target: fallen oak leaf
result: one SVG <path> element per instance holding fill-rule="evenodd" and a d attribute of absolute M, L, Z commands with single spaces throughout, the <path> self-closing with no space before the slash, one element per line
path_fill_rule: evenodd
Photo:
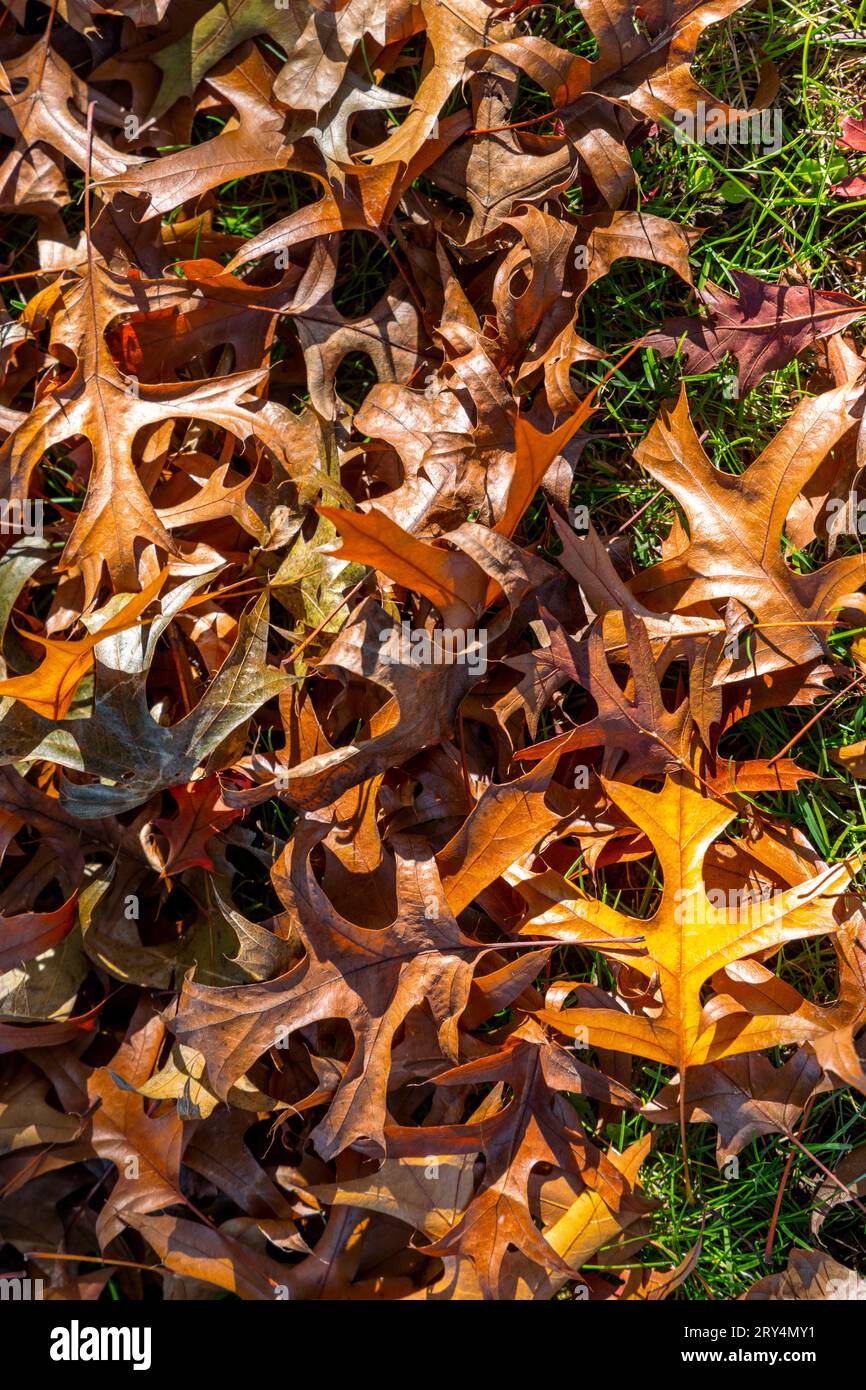
<path fill-rule="evenodd" d="M 748 0 L 700 0 L 696 3 L 634 5 L 628 0 L 579 0 L 578 7 L 599 48 L 595 61 L 532 33 L 498 42 L 492 53 L 526 72 L 530 79 L 549 93 L 561 129 L 575 141 L 584 169 L 608 205 L 617 208 L 635 183 L 626 141 L 646 121 L 671 126 L 672 119 L 688 133 L 688 121 L 700 107 L 719 113 L 726 123 L 748 122 L 774 99 L 779 83 L 773 64 L 762 63 L 759 89 L 751 110 L 737 110 L 705 89 L 691 74 L 697 48 L 704 30 L 741 10 Z"/>
<path fill-rule="evenodd" d="M 190 31 L 184 31 L 171 45 L 143 45 L 140 50 L 133 49 L 127 56 L 133 61 L 140 53 L 158 66 L 162 74 L 162 81 L 149 115 L 149 120 L 156 121 L 180 99 L 190 95 L 216 64 L 249 39 L 266 34 L 289 52 L 303 32 L 299 14 L 304 12 L 306 5 L 281 6 L 275 9 L 272 0 L 220 0 L 207 6 Z"/>
<path fill-rule="evenodd" d="M 582 426 L 598 408 L 596 399 L 600 390 L 638 349 L 641 344 L 635 344 L 627 350 L 592 389 L 569 418 L 551 432 L 540 431 L 520 414 L 515 421 L 515 444 L 514 465 L 505 506 L 493 529 L 500 534 L 511 537 L 532 501 L 545 474 L 552 463 Z"/>
<path fill-rule="evenodd" d="M 866 1278 L 840 1264 L 825 1252 L 797 1249 L 790 1255 L 787 1268 L 780 1273 L 769 1275 L 753 1284 L 749 1290 L 741 1296 L 743 1300 L 762 1301 L 793 1301 L 866 1300 Z"/>
<path fill-rule="evenodd" d="M 473 1155 L 446 1155 L 386 1158 L 374 1172 L 356 1178 L 339 1180 L 331 1184 L 317 1184 L 307 1189 L 312 1196 L 327 1206 L 350 1206 L 382 1213 L 408 1224 L 433 1240 L 445 1235 L 454 1225 L 472 1197 L 475 1184 Z"/>
<path fill-rule="evenodd" d="M 596 622 L 578 643 L 548 614 L 543 614 L 551 644 L 537 653 L 537 661 L 561 671 L 590 694 L 598 709 L 593 718 L 561 736 L 515 754 L 518 760 L 548 756 L 554 751 L 562 754 L 599 745 L 604 749 L 602 771 L 623 781 L 675 771 L 697 774 L 702 743 L 686 696 L 671 710 L 665 706 L 660 681 L 673 653 L 655 663 L 647 629 L 642 619 L 625 608 L 622 617 L 628 648 L 630 675 L 625 691 L 617 683 L 606 652 L 602 626 Z M 721 715 L 721 696 L 716 702 Z"/>
<path fill-rule="evenodd" d="M 407 532 L 387 516 L 373 508 L 364 513 L 320 506 L 316 510 L 337 528 L 343 542 L 338 557 L 370 565 L 405 587 L 423 594 L 438 608 L 446 625 L 464 628 L 472 626 L 482 606 L 487 585 L 483 573 L 468 555 L 453 552 L 421 540 Z"/>
<path fill-rule="evenodd" d="M 425 54 L 421 80 L 415 93 L 410 111 L 399 126 L 381 143 L 365 151 L 365 158 L 375 167 L 397 162 L 404 166 L 410 165 L 420 151 L 431 145 L 439 131 L 439 116 L 449 97 L 466 73 L 468 58 L 478 50 L 486 50 L 507 37 L 514 24 L 504 6 L 491 8 L 481 0 L 454 0 L 446 6 L 431 0 L 419 0 L 414 19 L 424 36 Z"/>
<path fill-rule="evenodd" d="M 840 118 L 840 133 L 836 146 L 861 152 L 866 151 L 866 105 L 864 105 L 859 116 L 849 115 Z"/>
<path fill-rule="evenodd" d="M 362 677 L 383 688 L 391 698 L 370 720 L 370 736 L 349 744 L 313 754 L 281 772 L 281 793 L 288 802 L 306 811 L 319 811 L 329 807 L 347 792 L 417 752 L 448 737 L 463 696 L 480 674 L 468 662 L 414 663 L 391 616 L 370 598 L 361 604 L 316 667 L 320 674 L 331 675 L 345 683 L 352 677 Z M 231 805 L 250 805 L 273 794 L 271 786 L 236 794 L 226 788 L 225 799 Z"/>
<path fill-rule="evenodd" d="M 71 932 L 75 924 L 78 893 L 74 893 L 61 907 L 49 912 L 29 912 L 8 916 L 0 913 L 0 973 L 16 968 L 24 961 L 36 958 Z"/>
<path fill-rule="evenodd" d="M 227 736 L 288 683 L 285 675 L 266 664 L 268 594 L 264 593 L 241 618 L 236 639 L 227 658 L 202 698 L 180 722 L 166 727 L 153 718 L 146 696 L 146 675 L 157 639 L 204 578 L 197 576 L 164 599 L 162 615 L 151 623 L 146 640 L 128 641 L 129 633 L 107 637 L 104 657 L 97 646 L 95 717 L 88 721 L 67 721 L 64 726 L 76 741 L 83 765 L 89 773 L 106 778 L 102 783 L 80 784 L 63 779 L 62 803 L 76 815 L 87 819 L 138 807 L 156 791 L 188 781 L 202 760 L 218 750 Z M 120 774 L 127 769 L 133 774 L 124 779 Z"/>
<path fill-rule="evenodd" d="M 266 374 L 265 368 L 217 379 L 164 385 L 146 385 L 127 379 L 116 365 L 104 336 L 113 319 L 140 307 L 136 278 L 120 276 L 94 258 L 83 275 L 74 276 L 70 285 L 55 285 L 52 333 L 54 348 L 75 365 L 62 382 L 45 391 L 24 423 L 0 446 L 0 479 L 8 495 L 27 497 L 32 472 L 48 449 L 80 434 L 91 442 L 92 460 L 86 496 L 64 551 L 64 566 L 79 565 L 85 580 L 85 604 L 95 597 L 105 564 L 117 589 L 128 593 L 140 590 L 135 544 L 148 540 L 173 556 L 179 554 L 177 544 L 160 521 L 134 462 L 133 447 L 140 432 L 150 425 L 190 417 L 226 430 L 243 440 L 253 435 L 279 459 L 283 447 L 273 410 L 252 395 Z"/>
<path fill-rule="evenodd" d="M 866 196 L 866 176 L 855 174 L 849 176 L 830 186 L 830 192 L 837 197 L 859 199 Z"/>
<path fill-rule="evenodd" d="M 283 130 L 284 120 L 271 101 L 272 73 L 256 47 L 241 61 L 222 74 L 209 76 L 208 85 L 236 110 L 237 119 L 208 141 L 135 164 L 135 168 L 97 180 L 95 186 L 105 199 L 119 193 L 148 198 L 146 217 L 163 217 L 182 205 L 231 180 L 298 165 Z"/>
<path fill-rule="evenodd" d="M 827 1215 L 833 1210 L 855 1198 L 866 1196 L 866 1145 L 860 1144 L 843 1156 L 833 1170 L 833 1181 L 825 1180 L 819 1188 L 815 1196 L 816 1208 L 812 1213 L 810 1225 L 812 1235 L 818 1239 Z"/>
<path fill-rule="evenodd" d="M 669 778 L 659 793 L 604 780 L 609 796 L 652 841 L 659 859 L 664 885 L 660 906 L 649 920 L 631 918 L 595 899 L 573 897 L 544 909 L 542 893 L 535 897 L 530 875 L 512 880 L 529 902 L 528 921 L 521 931 L 565 941 L 596 940 L 607 932 L 622 939 L 629 929 L 640 928 L 646 942 L 647 956 L 631 958 L 630 967 L 648 981 L 658 980 L 661 1006 L 645 1014 L 629 1014 L 609 1008 L 543 1009 L 538 1018 L 567 1035 L 589 1038 L 591 1045 L 634 1053 L 674 1067 L 682 1074 L 686 1068 L 751 1051 L 753 1037 L 761 1034 L 761 1046 L 780 1045 L 790 1039 L 785 1014 L 753 1018 L 742 1010 L 717 1016 L 701 1000 L 702 985 L 717 971 L 759 951 L 814 935 L 831 935 L 840 929 L 828 904 L 840 898 L 859 861 L 850 859 L 824 870 L 789 889 L 772 893 L 768 899 L 730 907 L 715 907 L 705 891 L 702 869 L 706 852 L 735 816 L 734 811 Z M 618 960 L 615 947 L 607 953 Z"/>
<path fill-rule="evenodd" d="M 239 945 L 238 955 L 232 959 L 249 978 L 255 980 L 266 980 L 285 973 L 300 955 L 300 948 L 294 934 L 290 940 L 270 929 L 267 925 L 253 922 L 243 916 L 224 900 L 214 882 L 213 893 L 219 911 L 235 932 Z"/>
<path fill-rule="evenodd" d="M 361 0 L 321 0 L 315 6 L 290 48 L 285 45 L 288 56 L 275 82 L 274 93 L 277 99 L 293 109 L 309 110 L 317 115 L 330 103 L 341 87 L 355 50 L 369 38 L 380 49 L 409 36 L 418 21 L 408 0 L 384 5 Z"/>
<path fill-rule="evenodd" d="M 756 676 L 792 664 L 802 664 L 825 653 L 834 612 L 845 605 L 858 606 L 862 600 L 852 593 L 866 582 L 866 560 L 859 554 L 837 560 L 809 574 L 796 573 L 783 556 L 783 528 L 792 503 L 829 451 L 857 424 L 862 408 L 857 390 L 844 386 L 801 401 L 777 435 L 740 477 L 724 473 L 713 466 L 700 444 L 690 416 L 684 386 L 673 409 L 664 407 L 643 443 L 634 452 L 639 463 L 672 494 L 684 509 L 689 529 L 689 545 L 676 554 L 640 572 L 628 583 L 631 594 L 651 608 L 668 613 L 734 597 L 755 615 L 756 641 L 744 675 Z M 725 679 L 738 678 L 732 670 Z"/>
<path fill-rule="evenodd" d="M 226 990 L 185 982 L 174 1028 L 178 1039 L 205 1055 L 211 1084 L 222 1097 L 264 1051 L 319 1018 L 346 1017 L 353 1029 L 354 1051 L 327 1114 L 314 1131 L 314 1143 L 325 1159 L 356 1143 L 381 1153 L 393 1034 L 417 1000 L 425 1000 L 437 1023 L 439 1043 L 447 1057 L 457 1056 L 457 1019 L 467 1003 L 475 958 L 487 948 L 462 934 L 444 900 L 432 858 L 419 841 L 395 846 L 399 916 L 391 927 L 381 930 L 359 928 L 335 912 L 316 881 L 309 855 L 328 832 L 328 823 L 308 817 L 298 825 L 291 848 L 274 867 L 274 884 L 295 909 L 307 953 L 301 964 L 275 980 Z"/>
<path fill-rule="evenodd" d="M 491 230 L 499 228 L 516 203 L 530 204 L 564 191 L 573 183 L 578 159 L 574 146 L 560 135 L 552 136 L 512 127 L 509 120 L 517 84 L 504 80 L 496 73 L 483 73 L 472 79 L 474 120 L 472 130 L 431 166 L 427 176 L 436 187 L 451 195 L 467 199 L 473 214 L 468 226 L 460 228 L 460 242 L 469 248 Z M 564 230 L 557 218 L 560 234 Z"/>
<path fill-rule="evenodd" d="M 690 1123 L 712 1122 L 718 1129 L 716 1155 L 720 1169 L 754 1139 L 770 1134 L 790 1135 L 809 1098 L 822 1086 L 823 1074 L 812 1050 L 808 1046 L 799 1048 L 781 1067 L 775 1067 L 760 1053 L 749 1053 L 688 1069 L 684 1102 L 686 1117 Z M 679 1122 L 679 1087 L 676 1079 L 663 1089 L 641 1110 L 646 1118 L 657 1124 Z"/>
<path fill-rule="evenodd" d="M 678 1264 L 672 1270 L 646 1269 L 633 1269 L 628 1272 L 624 1281 L 614 1296 L 618 1300 L 634 1301 L 639 1300 L 660 1301 L 665 1299 L 679 1287 L 695 1270 L 702 1248 L 703 1231 L 706 1219 L 704 1214 L 698 1239 Z"/>
<path fill-rule="evenodd" d="M 27 1068 L 11 1079 L 11 1083 L 4 1088 L 3 1099 L 0 1103 L 0 1155 L 13 1153 L 20 1149 L 38 1145 L 62 1145 L 72 1142 L 81 1136 L 84 1122 L 77 1116 L 63 1113 L 47 1103 L 48 1080 L 34 1069 Z"/>
<path fill-rule="evenodd" d="M 483 1153 L 487 1162 L 481 1187 L 453 1228 L 425 1250 L 427 1254 L 471 1259 L 484 1298 L 498 1298 L 505 1257 L 510 1243 L 541 1268 L 568 1278 L 572 1270 L 532 1221 L 527 1190 L 533 1169 L 543 1162 L 591 1188 L 614 1212 L 631 1199 L 625 1175 L 587 1138 L 577 1118 L 559 1098 L 561 1090 L 583 1094 L 619 1105 L 633 1104 L 634 1094 L 600 1072 L 572 1058 L 564 1049 L 549 1041 L 536 1023 L 527 1020 L 507 1038 L 503 1047 L 492 1056 L 459 1066 L 434 1078 L 437 1086 L 498 1082 L 495 1111 L 486 1105 L 483 1119 L 465 1124 L 386 1128 L 387 1154 L 402 1157 Z M 513 1097 L 503 1104 L 501 1084 L 509 1085 Z"/>
<path fill-rule="evenodd" d="M 171 1215 L 156 1215 L 129 1210 L 126 1222 L 155 1250 L 164 1267 L 181 1276 L 214 1285 L 245 1300 L 263 1299 L 273 1301 L 285 1286 L 289 1277 L 287 1266 L 249 1247 L 226 1231 L 195 1221 Z"/>
<path fill-rule="evenodd" d="M 141 156 L 130 153 L 122 155 L 96 134 L 88 141 L 83 115 L 90 97 L 89 90 L 53 45 L 37 43 L 14 59 L 4 59 L 5 68 L 16 89 L 4 96 L 0 106 L 0 132 L 16 141 L 24 153 L 39 145 L 59 152 L 83 171 L 89 166 L 96 177 L 108 177 L 123 173 L 132 166 L 144 162 Z"/>
<path fill-rule="evenodd" d="M 33 672 L 0 681 L 0 696 L 12 697 L 43 717 L 56 721 L 66 716 L 72 703 L 78 683 L 93 667 L 95 646 L 107 637 L 137 625 L 144 611 L 160 592 L 168 573 L 165 569 L 152 582 L 118 608 L 116 602 L 109 606 L 115 610 L 113 615 L 93 614 L 99 622 L 86 638 L 61 640 L 43 637 L 35 633 L 27 633 L 27 638 L 43 647 L 46 656 Z"/>
<path fill-rule="evenodd" d="M 513 781 L 486 788 L 459 830 L 436 856 L 443 888 L 452 912 L 457 915 L 502 872 L 531 849 L 568 814 L 571 808 L 567 791 L 551 781 L 559 757 L 546 759 Z"/>
<path fill-rule="evenodd" d="M 176 1101 L 179 1116 L 184 1120 L 207 1119 L 222 1103 L 209 1086 L 204 1058 L 193 1049 L 175 1043 L 163 1066 L 134 1088 L 143 1096 L 154 1101 Z M 230 1089 L 227 1104 L 238 1109 L 258 1113 L 266 1113 L 280 1108 L 282 1103 L 264 1094 L 248 1083 L 242 1083 Z"/>
<path fill-rule="evenodd" d="M 587 1186 L 558 1220 L 544 1230 L 545 1239 L 569 1266 L 576 1272 L 605 1246 L 640 1219 L 642 1212 L 637 1204 L 612 1211 L 597 1191 Z M 642 1139 L 631 1145 L 620 1154 L 613 1150 L 608 1151 L 607 1157 L 626 1179 L 633 1194 L 637 1195 L 637 1182 L 642 1164 L 648 1156 L 652 1145 L 652 1135 L 648 1133 Z M 553 1288 L 560 1282 L 554 1275 Z"/>
<path fill-rule="evenodd" d="M 89 1041 L 89 1036 L 97 1033 L 97 1022 L 104 1005 L 104 1000 L 85 1012 L 57 1022 L 29 1024 L 0 1022 L 0 1055 L 7 1053 L 19 1053 L 22 1049 L 41 1048 L 53 1048 L 69 1042 L 80 1042 L 83 1037 Z"/>
<path fill-rule="evenodd" d="M 92 1142 L 97 1155 L 114 1163 L 118 1177 L 107 1203 L 101 1210 L 97 1224 L 98 1238 L 103 1249 L 121 1232 L 130 1214 L 144 1214 L 183 1202 L 180 1167 L 183 1144 L 183 1124 L 175 1108 L 156 1116 L 147 1115 L 143 1098 L 135 1086 L 152 1075 L 166 1033 L 160 1018 L 141 1007 L 133 1017 L 125 1041 L 108 1066 L 95 1069 L 88 1081 L 88 1093 L 92 1102 L 99 1102 L 92 1119 Z"/>
<path fill-rule="evenodd" d="M 366 231 L 381 235 L 381 227 L 389 222 L 403 189 L 437 155 L 434 149 L 419 156 L 416 162 L 421 168 L 407 170 L 402 163 L 390 163 L 374 167 L 358 165 L 345 170 L 342 187 L 331 183 L 319 172 L 311 170 L 310 177 L 322 185 L 323 195 L 317 202 L 300 208 L 246 241 L 224 269 L 230 274 L 249 262 L 284 254 L 299 243 L 345 231 Z M 459 133 L 461 113 L 455 113 L 453 139 Z"/>
<path fill-rule="evenodd" d="M 161 874 L 167 877 L 197 865 L 212 871 L 214 864 L 207 851 L 208 840 L 244 814 L 243 810 L 230 807 L 222 799 L 222 787 L 218 775 L 214 775 L 168 789 L 178 808 L 178 814 L 172 819 L 157 819 L 152 824 L 168 838 L 169 854 Z"/>
<path fill-rule="evenodd" d="M 866 776 L 866 740 L 860 740 L 852 743 L 841 745 L 830 750 L 831 758 L 852 777 L 859 778 Z"/>
<path fill-rule="evenodd" d="M 785 366 L 808 347 L 832 333 L 842 332 L 866 312 L 865 305 L 845 294 L 816 290 L 807 285 L 793 284 L 771 285 L 742 271 L 730 271 L 737 289 L 737 299 L 711 283 L 703 288 L 700 295 L 708 312 L 706 317 L 680 317 L 667 320 L 660 332 L 648 334 L 642 343 L 668 358 L 683 350 L 689 374 L 700 375 L 717 367 L 728 352 L 739 361 L 738 385 L 741 396 L 746 394 L 766 375 Z"/>

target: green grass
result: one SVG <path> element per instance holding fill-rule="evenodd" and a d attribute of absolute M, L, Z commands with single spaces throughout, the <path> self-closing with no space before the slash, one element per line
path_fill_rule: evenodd
<path fill-rule="evenodd" d="M 780 1183 L 792 1144 L 785 1136 L 770 1136 L 750 1142 L 738 1157 L 739 1173 L 727 1178 L 716 1162 L 714 1129 L 706 1124 L 688 1126 L 689 1162 L 696 1199 L 693 1206 L 686 1201 L 682 1178 L 682 1156 L 677 1126 L 655 1127 L 635 1117 L 607 1129 L 607 1135 L 618 1149 L 636 1141 L 648 1127 L 656 1132 L 655 1148 L 641 1170 L 644 1192 L 659 1205 L 652 1218 L 651 1242 L 626 1267 L 669 1269 L 682 1261 L 700 1238 L 701 1252 L 696 1273 L 687 1280 L 678 1296 L 694 1299 L 735 1299 L 759 1278 L 783 1268 L 792 1248 L 814 1248 L 818 1242 L 810 1229 L 816 1190 L 824 1178 L 816 1164 L 796 1147 L 777 1224 L 771 1262 L 765 1261 L 765 1247 Z M 819 1097 L 800 1142 L 830 1170 L 863 1139 L 866 1099 L 847 1091 Z M 842 1264 L 862 1268 L 866 1259 L 866 1238 L 862 1214 L 849 1204 L 832 1210 L 821 1231 L 820 1245 Z M 647 1101 L 660 1087 L 657 1067 L 637 1064 L 634 1083 Z"/>

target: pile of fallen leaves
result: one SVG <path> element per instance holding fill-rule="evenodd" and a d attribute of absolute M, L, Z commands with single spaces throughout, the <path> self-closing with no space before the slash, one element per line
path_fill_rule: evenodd
<path fill-rule="evenodd" d="M 632 153 L 679 113 L 713 101 L 691 72 L 703 29 L 745 4 L 577 0 L 598 52 L 589 60 L 528 32 L 518 6 L 482 0 L 62 0 L 47 7 L 10 0 L 0 20 L 0 204 L 9 248 L 0 342 L 2 703 L 0 707 L 0 1082 L 0 1233 L 3 1270 L 41 1276 L 51 1297 L 194 1298 L 430 1299 L 663 1298 L 696 1266 L 639 1260 L 654 1218 L 640 1175 L 656 1135 L 674 1134 L 688 1195 L 690 1123 L 716 1124 L 720 1166 L 762 1134 L 791 1136 L 818 1092 L 866 1086 L 866 929 L 853 858 L 827 865 L 799 829 L 761 809 L 761 797 L 810 779 L 794 748 L 737 762 L 719 751 L 721 737 L 756 710 L 823 704 L 843 671 L 828 642 L 834 627 L 863 621 L 866 559 L 834 551 L 831 497 L 845 496 L 863 460 L 864 363 L 843 334 L 864 310 L 847 296 L 741 277 L 738 299 L 709 286 L 694 317 L 659 324 L 647 343 L 699 371 L 735 354 L 744 392 L 821 340 L 822 374 L 765 449 L 737 476 L 713 465 L 683 391 L 650 425 L 635 457 L 679 508 L 656 562 L 643 567 L 581 507 L 581 455 L 634 344 L 589 342 L 579 331 L 581 301 L 619 259 L 665 266 L 689 286 L 695 230 L 639 212 Z M 361 235 L 391 260 L 393 282 L 367 313 L 344 315 L 335 288 L 348 239 Z M 849 1273 L 817 1248 L 754 1287 L 752 1297 L 831 1297 Z M 783 976 L 783 947 L 811 936 L 835 962 L 836 997 L 809 997 Z M 259 226 L 231 231 L 219 212 L 229 189 L 259 189 Z M 827 564 L 799 573 L 786 555 L 789 541 L 827 540 Z M 339 385 L 361 355 L 377 379 L 353 408 Z M 546 121 L 513 119 L 525 84 L 546 96 Z M 651 1124 L 641 1142 L 616 1149 L 621 1118 L 642 1111 Z M 648 1106 L 634 1090 L 643 1058 L 667 1083 Z M 616 358 L 600 389 L 578 388 L 581 370 Z M 772 101 L 775 74 L 766 71 L 755 107 Z"/>

